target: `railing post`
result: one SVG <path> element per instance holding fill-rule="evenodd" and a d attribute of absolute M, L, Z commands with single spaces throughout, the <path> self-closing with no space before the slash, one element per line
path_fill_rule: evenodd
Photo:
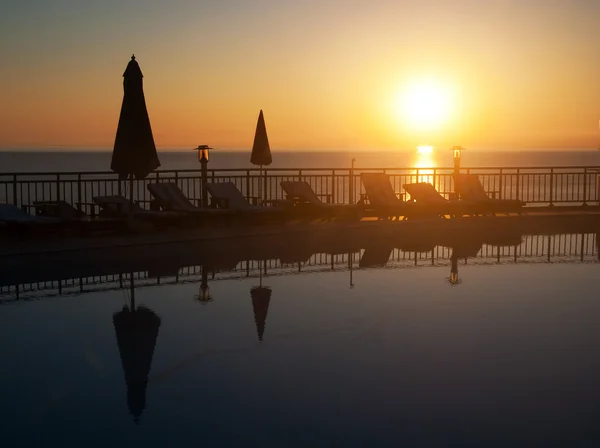
<path fill-rule="evenodd" d="M 17 174 L 13 175 L 13 205 L 17 206 Z"/>
<path fill-rule="evenodd" d="M 332 203 L 337 203 L 338 201 L 336 200 L 335 193 L 336 190 L 335 185 L 335 169 L 332 169 L 332 180 L 331 199 Z"/>
<path fill-rule="evenodd" d="M 355 201 L 354 186 L 354 169 L 355 159 L 353 158 L 351 162 L 351 167 L 349 173 L 349 204 L 353 204 L 357 201 Z"/>
<path fill-rule="evenodd" d="M 60 174 L 57 174 L 56 177 L 56 199 L 57 201 L 61 200 L 60 193 Z M 50 199 L 52 200 L 51 196 Z"/>
<path fill-rule="evenodd" d="M 518 200 L 522 199 L 520 197 L 520 170 L 521 169 L 517 168 L 516 179 L 516 199 Z"/>
<path fill-rule="evenodd" d="M 554 206 L 554 196 L 555 198 L 554 191 L 554 170 L 552 167 L 550 170 L 550 205 L 551 207 Z"/>
<path fill-rule="evenodd" d="M 77 179 L 77 191 L 78 189 L 77 197 L 78 202 L 77 206 L 78 210 L 82 211 L 83 210 L 82 201 L 82 191 L 81 177 L 81 173 L 79 173 Z"/>
<path fill-rule="evenodd" d="M 587 172 L 587 168 L 584 168 L 584 172 L 583 174 L 584 178 L 583 195 L 583 206 L 587 206 L 587 190 L 588 192 L 587 183 L 588 182 L 587 179 L 588 179 Z"/>
<path fill-rule="evenodd" d="M 503 170 L 504 169 L 500 168 L 499 181 L 499 192 L 498 196 L 499 199 L 503 199 Z"/>
<path fill-rule="evenodd" d="M 250 202 L 250 195 L 251 197 L 250 190 L 250 170 L 246 170 L 246 200 Z"/>

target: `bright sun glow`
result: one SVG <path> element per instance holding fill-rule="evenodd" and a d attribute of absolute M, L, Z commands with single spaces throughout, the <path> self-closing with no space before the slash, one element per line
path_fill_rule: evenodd
<path fill-rule="evenodd" d="M 417 148 L 417 152 L 420 154 L 431 154 L 433 151 L 433 146 L 418 146 Z"/>
<path fill-rule="evenodd" d="M 420 129 L 429 129 L 437 127 L 443 124 L 450 116 L 452 104 L 451 95 L 449 89 L 433 81 L 420 81 L 407 86 L 399 96 L 397 102 L 397 108 L 401 119 L 412 127 Z"/>

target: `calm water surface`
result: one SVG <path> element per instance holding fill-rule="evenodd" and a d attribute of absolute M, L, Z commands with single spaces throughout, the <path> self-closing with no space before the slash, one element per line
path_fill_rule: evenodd
<path fill-rule="evenodd" d="M 210 302 L 200 302 L 200 277 L 191 275 L 157 281 L 141 280 L 133 292 L 137 312 L 130 313 L 131 295 L 126 274 L 122 290 L 118 282 L 87 286 L 84 294 L 49 291 L 19 297 L 5 292 L 0 310 L 0 348 L 2 355 L 0 413 L 4 446 L 37 446 L 49 443 L 64 446 L 320 446 L 599 446 L 600 304 L 597 279 L 600 271 L 594 240 L 585 241 L 585 254 L 578 256 L 579 238 L 572 246 L 560 246 L 548 263 L 543 242 L 526 257 L 514 259 L 509 253 L 498 262 L 494 256 L 458 261 L 459 284 L 449 284 L 451 261 L 408 260 L 391 261 L 381 268 L 358 268 L 358 257 L 351 272 L 342 262 L 331 267 L 290 266 L 265 272 L 260 265 L 249 270 L 208 276 Z"/>

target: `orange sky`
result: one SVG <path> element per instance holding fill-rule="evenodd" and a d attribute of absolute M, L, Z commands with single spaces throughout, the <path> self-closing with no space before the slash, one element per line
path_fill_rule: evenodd
<path fill-rule="evenodd" d="M 600 110 L 600 25 L 600 2 L 589 0 L 497 1 L 491 6 L 479 1 L 457 0 L 450 9 L 444 0 L 402 1 L 310 0 L 298 2 L 223 0 L 219 1 L 125 2 L 108 1 L 104 6 L 74 5 L 64 0 L 15 2 L 10 13 L 0 18 L 0 37 L 3 59 L 0 87 L 0 147 L 30 146 L 112 147 L 122 98 L 122 75 L 131 54 L 135 53 L 144 75 L 145 94 L 156 143 L 158 147 L 193 146 L 205 143 L 220 148 L 250 148 L 259 110 L 263 109 L 272 149 L 408 149 L 420 144 L 448 147 L 457 144 L 472 148 L 572 147 L 589 148 L 598 146 Z M 451 109 L 445 121 L 427 129 L 414 129 L 398 111 L 398 96 L 404 87 L 427 78 L 453 91 Z"/>

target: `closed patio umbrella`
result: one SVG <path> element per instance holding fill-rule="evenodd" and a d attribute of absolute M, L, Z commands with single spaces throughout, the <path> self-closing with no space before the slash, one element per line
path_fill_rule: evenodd
<path fill-rule="evenodd" d="M 130 179 L 130 186 L 133 187 L 133 177 L 143 179 L 160 165 L 152 133 L 143 90 L 143 74 L 133 54 L 123 75 L 124 94 L 111 162 L 111 170 L 119 174 L 119 180 Z"/>
<path fill-rule="evenodd" d="M 269 166 L 272 162 L 272 158 L 263 113 L 262 109 L 260 111 L 256 128 L 250 161 L 254 165 L 260 166 L 259 193 L 261 188 L 262 170 L 263 166 Z M 259 194 L 262 198 L 262 194 Z"/>

